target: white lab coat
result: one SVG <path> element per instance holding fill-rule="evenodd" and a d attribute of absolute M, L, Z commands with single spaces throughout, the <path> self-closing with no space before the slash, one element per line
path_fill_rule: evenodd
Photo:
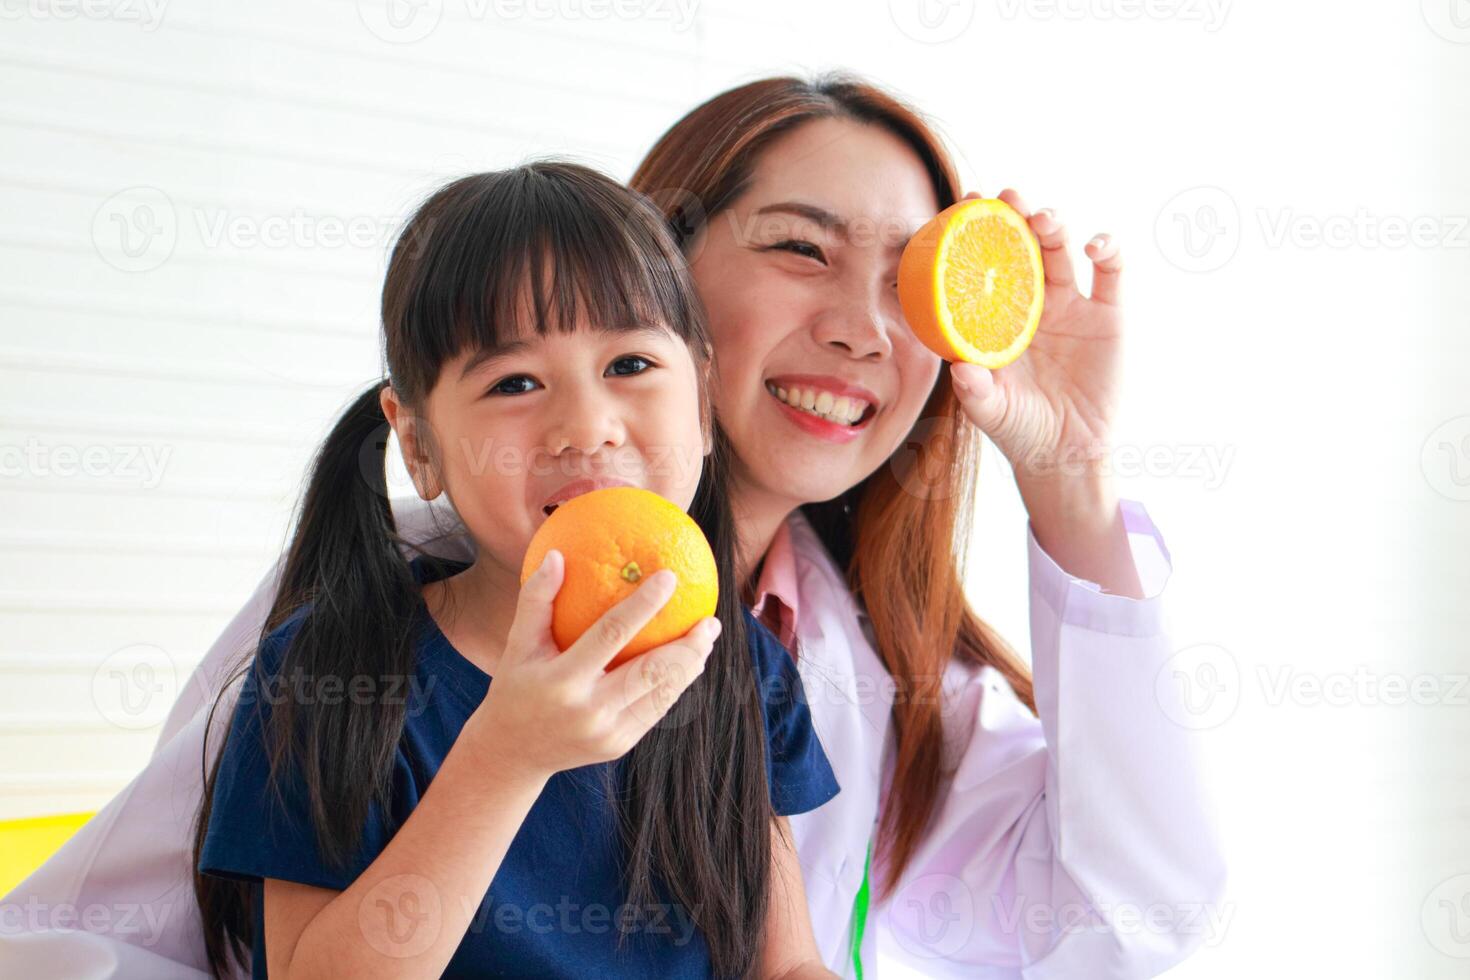
<path fill-rule="evenodd" d="M 1141 506 L 1125 500 L 1124 513 L 1148 599 L 1111 596 L 1059 569 L 1028 534 L 1033 665 L 1040 720 L 1026 711 L 997 672 L 951 666 L 945 681 L 946 752 L 951 765 L 934 823 L 891 900 L 871 907 L 861 953 L 867 978 L 878 975 L 878 948 L 930 975 L 975 978 L 1138 978 L 1154 976 L 1198 947 L 1205 934 L 1182 910 L 1219 903 L 1225 878 L 1193 732 L 1170 721 L 1181 716 L 1157 698 L 1155 679 L 1170 654 L 1158 593 L 1169 572 L 1168 553 Z M 233 665 L 248 655 L 276 587 L 277 567 L 225 629 L 180 695 L 148 766 L 53 858 L 0 903 L 0 977 L 202 979 L 205 961 L 189 871 L 191 831 L 201 789 L 202 741 L 208 704 Z M 809 525 L 798 513 L 791 518 L 800 600 L 798 660 L 816 729 L 842 789 L 820 809 L 791 818 L 822 959 L 839 975 L 852 977 L 852 910 L 892 756 L 891 686 L 868 636 L 865 619 Z M 452 533 L 455 519 L 442 500 L 436 505 L 396 499 L 394 511 L 405 537 L 444 557 L 472 558 L 472 542 Z M 1176 909 L 1173 929 L 1137 926 L 1131 919 L 1160 903 Z M 1067 932 L 1046 913 L 1090 907 L 1105 914 Z M 75 917 L 90 906 L 103 906 L 96 931 L 77 930 Z M 235 689 L 216 716 L 209 745 L 217 751 Z"/>

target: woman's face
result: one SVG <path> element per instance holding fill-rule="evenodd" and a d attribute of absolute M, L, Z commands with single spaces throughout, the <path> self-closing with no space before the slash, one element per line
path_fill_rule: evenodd
<path fill-rule="evenodd" d="M 749 186 L 732 207 L 713 216 L 689 250 L 699 294 L 708 311 L 716 354 L 715 405 L 735 447 L 738 504 L 789 508 L 833 498 L 865 479 L 888 459 L 916 423 L 942 364 L 906 327 L 895 287 L 902 244 L 939 209 L 935 193 L 916 153 L 885 129 L 848 120 L 826 119 L 808 122 L 774 142 L 759 159 Z"/>

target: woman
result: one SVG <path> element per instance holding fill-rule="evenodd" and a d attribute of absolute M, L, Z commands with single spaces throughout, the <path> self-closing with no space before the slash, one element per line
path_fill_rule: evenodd
<path fill-rule="evenodd" d="M 717 406 L 736 453 L 734 500 L 751 606 L 795 654 L 841 793 L 821 809 L 792 819 L 819 948 L 828 967 L 851 977 L 875 973 L 877 933 L 925 972 L 988 977 L 1147 977 L 1184 958 L 1202 939 L 1200 912 L 1219 900 L 1225 879 L 1188 736 L 1155 693 L 1155 678 L 1170 653 L 1157 586 L 1145 590 L 1132 558 L 1129 530 L 1152 539 L 1165 566 L 1169 553 L 1140 505 L 1119 499 L 1103 465 L 1116 409 L 1121 354 L 1120 253 L 1104 235 L 1091 240 L 1092 296 L 1077 291 L 1064 228 L 1049 211 L 1032 212 L 1012 190 L 1001 196 L 1028 218 L 1042 245 L 1047 284 L 1044 318 L 1025 357 L 997 373 L 939 361 L 905 328 L 893 281 L 906 234 L 961 195 L 954 167 L 938 139 L 915 114 L 881 91 L 852 79 L 765 79 L 716 96 L 680 120 L 652 149 L 631 181 L 663 207 L 686 252 L 715 337 Z M 96 975 L 197 977 L 205 957 L 188 888 L 188 822 L 197 802 L 207 700 L 225 664 L 260 625 L 275 585 L 269 576 L 211 651 L 171 716 L 151 766 L 49 864 L 8 897 L 10 902 L 133 904 L 152 916 L 65 937 L 40 927 L 3 939 L 0 968 L 44 970 L 64 956 Z M 1034 685 L 1020 660 L 964 603 L 961 551 L 973 502 L 980 430 L 1008 457 L 1027 511 Z M 394 505 L 404 535 L 447 557 L 467 557 L 450 514 L 420 502 Z"/>

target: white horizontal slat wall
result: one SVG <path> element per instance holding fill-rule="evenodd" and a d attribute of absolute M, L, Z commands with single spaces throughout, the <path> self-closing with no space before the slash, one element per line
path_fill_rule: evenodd
<path fill-rule="evenodd" d="M 115 0 L 112 16 L 78 16 L 79 4 L 0 3 L 0 452 L 91 450 L 109 462 L 100 474 L 58 473 L 55 457 L 0 474 L 0 818 L 96 808 L 145 761 L 168 698 L 279 552 L 308 455 L 346 398 L 378 371 L 375 307 L 390 228 L 442 176 L 561 152 L 625 178 L 642 152 L 687 107 L 730 84 L 760 75 L 844 65 L 880 79 L 933 114 L 953 141 L 967 185 L 988 194 L 1016 185 L 1035 206 L 1057 206 L 1078 245 L 1097 230 L 1115 233 L 1127 254 L 1128 371 L 1116 442 L 1136 450 L 1165 447 L 1176 466 L 1119 481 L 1157 517 L 1177 560 L 1169 600 L 1177 645 L 1217 644 L 1239 662 L 1239 712 L 1211 732 L 1231 869 L 1227 927 L 1171 976 L 1461 976 L 1470 930 L 1442 915 L 1470 888 L 1462 707 L 1272 700 L 1262 670 L 1338 679 L 1357 669 L 1450 682 L 1464 673 L 1465 504 L 1460 479 L 1465 388 L 1464 244 L 1385 248 L 1361 238 L 1342 247 L 1273 236 L 1281 215 L 1331 221 L 1366 209 L 1379 219 L 1464 216 L 1466 31 L 1443 3 L 1314 5 L 1084 0 L 889 0 L 870 4 L 559 0 L 158 1 L 161 20 L 137 23 L 147 0 Z M 977 608 L 1021 651 L 1028 650 L 1023 511 L 1005 467 L 987 444 L 970 585 Z M 1207 271 L 1190 268 L 1166 234 L 1177 196 L 1203 186 L 1234 207 L 1238 250 Z M 1229 465 L 1203 473 L 1191 461 L 1211 450 Z M 353 245 L 327 240 L 331 229 L 357 228 Z M 248 234 L 297 225 L 281 242 Z"/>
<path fill-rule="evenodd" d="M 7 452 L 0 504 L 0 819 L 97 808 L 143 764 L 176 688 L 278 554 L 311 452 L 344 401 L 378 373 L 376 306 L 384 257 L 394 229 L 424 192 L 447 175 L 562 153 L 625 177 L 641 150 L 685 105 L 700 73 L 697 30 L 655 18 L 582 23 L 573 18 L 501 18 L 482 5 L 440 5 L 436 29 L 410 44 L 390 31 L 378 5 L 348 2 L 236 4 L 191 0 L 166 4 L 156 25 L 131 22 L 127 3 L 106 17 L 64 16 L 21 5 L 0 29 L 0 363 L 0 444 Z"/>

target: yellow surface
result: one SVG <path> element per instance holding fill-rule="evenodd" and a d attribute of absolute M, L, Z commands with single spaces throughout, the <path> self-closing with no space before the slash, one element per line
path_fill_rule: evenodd
<path fill-rule="evenodd" d="M 60 848 L 70 837 L 92 817 L 93 813 L 81 813 L 5 821 L 0 821 L 0 896 L 8 893 Z"/>

